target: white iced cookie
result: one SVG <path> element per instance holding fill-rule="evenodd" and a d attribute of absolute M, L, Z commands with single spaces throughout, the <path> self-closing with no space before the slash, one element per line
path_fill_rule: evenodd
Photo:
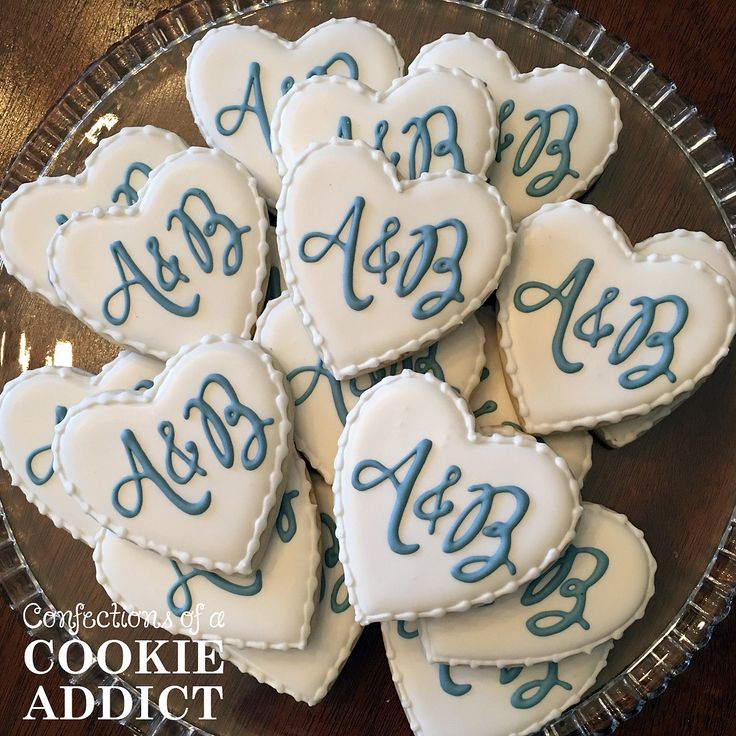
<path fill-rule="evenodd" d="M 545 663 L 527 667 L 499 668 L 487 667 L 478 669 L 432 664 L 426 660 L 415 625 L 392 622 L 381 625 L 384 643 L 393 679 L 411 728 L 416 736 L 446 736 L 460 732 L 465 736 L 524 736 L 538 731 L 546 723 L 558 717 L 567 709 L 577 703 L 594 684 L 598 675 L 605 665 L 611 649 L 610 643 L 600 646 L 591 653 L 574 656 L 559 663 Z"/>
<path fill-rule="evenodd" d="M 165 367 L 159 361 L 132 353 L 124 353 L 103 368 L 97 376 L 73 368 L 49 366 L 26 372 L 6 384 L 0 396 L 0 463 L 9 472 L 13 484 L 22 490 L 27 499 L 31 502 L 57 526 L 91 546 L 100 528 L 98 523 L 83 511 L 79 503 L 65 493 L 60 480 L 53 470 L 51 448 L 55 425 L 65 418 L 68 409 L 89 396 L 107 391 L 126 390 L 145 390 Z"/>
<path fill-rule="evenodd" d="M 364 625 L 376 621 L 439 616 L 451 611 L 463 611 L 511 593 L 552 564 L 572 539 L 581 509 L 578 487 L 565 464 L 545 445 L 527 436 L 477 435 L 467 405 L 452 388 L 433 377 L 406 371 L 400 376 L 389 378 L 363 395 L 355 409 L 349 414 L 335 465 L 335 511 L 341 559 L 356 619 Z"/>
<path fill-rule="evenodd" d="M 6 268 L 25 288 L 38 294 L 55 306 L 63 306 L 48 278 L 47 249 L 58 227 L 65 222 L 75 213 L 113 205 L 127 207 L 137 201 L 139 191 L 147 181 L 149 173 L 169 156 L 186 149 L 187 144 L 173 133 L 152 126 L 125 128 L 101 142 L 86 160 L 82 172 L 75 176 L 63 176 L 43 177 L 23 185 L 3 202 L 0 212 L 0 255 Z"/>
<path fill-rule="evenodd" d="M 190 344 L 209 334 L 232 334 L 250 337 L 267 278 L 267 213 L 252 177 L 243 166 L 221 152 L 203 148 L 191 148 L 170 158 L 153 172 L 138 201 L 128 209 L 120 207 L 74 215 L 56 233 L 49 248 L 49 277 L 61 300 L 80 319 L 96 331 L 121 344 L 162 359 L 173 356 L 182 345 Z"/>
<path fill-rule="evenodd" d="M 98 538 L 93 556 L 98 580 L 113 601 L 128 611 L 154 615 L 158 625 L 175 634 L 184 634 L 196 639 L 221 640 L 228 646 L 276 650 L 302 649 L 307 645 L 315 603 L 320 559 L 317 511 L 310 497 L 311 483 L 303 462 L 295 454 L 290 458 L 284 490 L 271 538 L 258 570 L 251 576 L 221 575 L 172 560 L 140 547 L 105 530 Z"/>
<path fill-rule="evenodd" d="M 733 292 L 736 293 L 736 262 L 725 244 L 714 240 L 702 232 L 678 231 L 657 235 L 634 246 L 634 251 L 641 255 L 656 253 L 662 255 L 680 255 L 692 260 L 702 261 L 727 279 Z M 639 438 L 655 425 L 664 419 L 685 400 L 690 397 L 688 393 L 674 401 L 671 405 L 657 408 L 642 417 L 635 417 L 614 425 L 602 426 L 595 432 L 605 443 L 614 448 L 620 448 Z"/>
<path fill-rule="evenodd" d="M 606 641 L 620 639 L 627 628 L 642 617 L 654 591 L 655 562 L 641 532 L 628 522 L 627 518 L 599 505 L 586 503 L 573 542 L 558 561 L 518 592 L 503 598 L 488 606 L 421 622 L 421 639 L 429 661 L 453 665 L 488 666 L 528 665 L 552 661 L 556 662 L 581 653 L 588 653 Z"/>
<path fill-rule="evenodd" d="M 616 151 L 621 125 L 618 100 L 606 83 L 585 69 L 562 65 L 551 68 L 539 68 L 521 75 L 507 55 L 490 40 L 468 33 L 464 35 L 449 34 L 422 48 L 409 71 L 435 66 L 461 69 L 486 83 L 499 111 L 499 141 L 496 161 L 490 172 L 490 182 L 499 189 L 516 223 L 549 202 L 559 202 L 584 193 L 602 173 L 609 159 Z"/>
<path fill-rule="evenodd" d="M 177 561 L 231 574 L 252 574 L 266 545 L 283 489 L 282 479 L 291 437 L 289 402 L 282 374 L 275 369 L 270 358 L 257 344 L 230 337 L 212 337 L 185 348 L 167 364 L 150 389 L 141 394 L 121 393 L 90 397 L 69 411 L 57 429 L 52 445 L 54 467 L 66 489 L 99 524 L 134 543 Z"/>
<path fill-rule="evenodd" d="M 428 174 L 416 181 L 398 181 L 396 170 L 383 155 L 361 141 L 337 140 L 313 147 L 288 173 L 278 206 L 279 222 L 277 229 L 279 252 L 291 295 L 328 370 L 338 379 L 348 378 L 398 361 L 436 341 L 468 319 L 494 290 L 509 261 L 514 236 L 507 209 L 496 190 L 479 177 L 451 171 L 440 174 Z"/>
<path fill-rule="evenodd" d="M 258 321 L 255 340 L 270 353 L 289 381 L 294 401 L 294 437 L 298 448 L 328 483 L 334 480 L 334 463 L 339 440 L 349 412 L 357 403 L 362 394 L 388 376 L 396 375 L 407 369 L 420 373 L 429 373 L 456 388 L 466 400 L 477 384 L 484 360 L 483 332 L 475 316 L 471 316 L 461 327 L 431 346 L 393 365 L 356 378 L 338 381 L 324 365 L 288 294 L 284 294 L 268 305 Z"/>
<path fill-rule="evenodd" d="M 231 662 L 242 672 L 255 677 L 258 681 L 311 706 L 320 702 L 330 690 L 363 630 L 354 620 L 353 611 L 349 604 L 344 583 L 344 576 L 338 555 L 338 544 L 334 530 L 332 489 L 314 474 L 312 480 L 317 499 L 322 533 L 322 565 L 319 592 L 320 604 L 314 616 L 308 644 L 302 651 L 261 651 L 226 648 L 222 656 Z"/>
<path fill-rule="evenodd" d="M 246 165 L 256 178 L 261 192 L 271 206 L 277 201 L 281 185 L 276 162 L 271 152 L 271 120 L 279 99 L 298 82 L 320 75 L 337 75 L 357 79 L 375 89 L 383 89 L 404 72 L 404 63 L 392 38 L 374 25 L 354 18 L 331 20 L 312 29 L 298 41 L 290 42 L 256 26 L 230 25 L 210 30 L 194 47 L 187 61 L 186 80 L 187 96 L 198 128 L 209 145 L 221 149 Z"/>
<path fill-rule="evenodd" d="M 480 382 L 471 395 L 469 405 L 476 418 L 476 429 L 483 434 L 491 434 L 497 431 L 522 431 L 517 414 L 507 388 L 503 371 L 501 354 L 498 343 L 496 317 L 493 308 L 482 307 L 476 315 L 483 328 L 485 336 L 485 362 Z M 566 461 L 574 477 L 582 485 L 592 465 L 593 439 L 589 432 L 582 431 L 559 433 L 537 438 L 550 446 L 555 453 Z"/>
<path fill-rule="evenodd" d="M 282 178 L 312 143 L 327 142 L 333 138 L 361 139 L 386 155 L 402 178 L 415 179 L 425 173 L 452 170 L 486 176 L 495 156 L 498 134 L 497 111 L 485 84 L 460 70 L 437 67 L 419 70 L 397 80 L 385 91 L 377 91 L 360 82 L 338 77 L 316 77 L 296 85 L 278 104 L 272 122 L 273 151 Z"/>
<path fill-rule="evenodd" d="M 498 292 L 500 344 L 522 426 L 529 432 L 544 434 L 619 422 L 628 417 L 643 415 L 692 391 L 699 382 L 710 375 L 727 352 L 733 338 L 736 316 L 736 300 L 726 279 L 700 261 L 692 261 L 678 255 L 636 254 L 614 220 L 591 206 L 572 202 L 547 206 L 524 221 L 518 232 L 512 263 Z"/>

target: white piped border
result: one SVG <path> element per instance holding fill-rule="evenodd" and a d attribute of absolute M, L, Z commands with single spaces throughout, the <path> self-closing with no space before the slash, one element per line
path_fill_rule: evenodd
<path fill-rule="evenodd" d="M 281 215 L 276 230 L 279 254 L 289 292 L 295 305 L 300 312 L 305 326 L 312 336 L 313 343 L 322 357 L 325 365 L 339 381 L 398 361 L 402 358 L 440 340 L 442 336 L 459 326 L 472 314 L 476 312 L 496 289 L 504 272 L 511 261 L 511 253 L 515 238 L 509 211 L 497 190 L 480 177 L 452 171 L 422 175 L 419 179 L 408 181 L 399 180 L 395 167 L 381 154 L 360 140 L 351 141 L 339 139 L 333 139 L 326 143 L 313 144 L 286 174 L 277 207 L 279 215 L 288 207 L 291 184 L 299 169 L 314 155 L 328 147 L 347 147 L 365 150 L 374 161 L 382 165 L 385 175 L 398 195 L 431 181 L 444 179 L 463 181 L 484 190 L 497 207 L 499 216 L 506 226 L 506 244 L 495 274 L 488 280 L 481 294 L 466 298 L 464 310 L 447 319 L 445 323 L 400 346 L 387 350 L 380 355 L 358 364 L 349 365 L 342 368 L 337 366 L 327 345 L 305 304 L 296 275 L 292 267 L 288 246 L 288 234 Z"/>
<path fill-rule="evenodd" d="M 206 336 L 197 343 L 184 347 L 168 361 L 162 373 L 155 379 L 152 387 L 141 394 L 133 394 L 129 392 L 107 392 L 90 397 L 70 409 L 63 421 L 57 426 L 52 444 L 52 451 L 54 472 L 58 473 L 65 491 L 79 502 L 83 510 L 94 518 L 98 523 L 123 539 L 127 539 L 141 547 L 152 550 L 165 557 L 173 558 L 185 564 L 199 566 L 229 575 L 235 574 L 248 575 L 252 573 L 252 566 L 262 548 L 263 536 L 268 527 L 270 514 L 276 503 L 285 475 L 285 465 L 289 457 L 292 427 L 290 395 L 283 376 L 274 366 L 270 355 L 256 344 L 238 337 L 227 336 Z M 280 414 L 278 432 L 279 442 L 275 450 L 274 466 L 269 478 L 269 493 L 264 495 L 261 511 L 256 521 L 254 537 L 248 542 L 242 559 L 236 565 L 194 556 L 185 551 L 174 549 L 138 535 L 129 533 L 127 529 L 92 509 L 80 494 L 73 482 L 68 478 L 60 461 L 60 444 L 70 421 L 92 406 L 118 404 L 149 404 L 153 402 L 160 388 L 186 356 L 206 346 L 219 343 L 239 345 L 242 349 L 256 353 L 265 366 L 270 380 L 278 390 L 276 406 Z"/>
<path fill-rule="evenodd" d="M 345 580 L 350 602 L 355 610 L 357 622 L 363 625 L 394 620 L 414 621 L 423 618 L 437 618 L 449 613 L 466 611 L 471 607 L 491 603 L 497 598 L 514 592 L 526 583 L 536 578 L 560 557 L 561 553 L 572 542 L 583 507 L 580 498 L 580 488 L 563 459 L 559 457 L 546 445 L 527 435 L 519 434 L 508 436 L 497 434 L 486 436 L 476 433 L 475 420 L 466 403 L 453 388 L 429 374 L 418 374 L 407 370 L 398 376 L 388 378 L 364 393 L 353 410 L 349 413 L 345 427 L 340 439 L 338 452 L 335 462 L 335 479 L 334 484 L 336 533 L 340 549 L 339 556 L 345 572 Z M 360 603 L 359 585 L 352 573 L 345 537 L 342 494 L 342 475 L 345 449 L 349 441 L 353 426 L 358 421 L 363 408 L 375 394 L 396 382 L 409 380 L 426 381 L 437 389 L 446 399 L 448 404 L 461 415 L 467 430 L 465 439 L 472 445 L 511 445 L 530 448 L 540 454 L 547 455 L 567 480 L 568 489 L 573 501 L 573 512 L 568 530 L 557 546 L 546 551 L 542 560 L 518 580 L 510 581 L 500 588 L 452 605 L 424 611 L 410 611 L 398 613 L 370 615 L 365 613 Z"/>

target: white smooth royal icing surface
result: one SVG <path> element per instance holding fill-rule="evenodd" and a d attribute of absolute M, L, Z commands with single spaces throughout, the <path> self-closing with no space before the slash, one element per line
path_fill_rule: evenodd
<path fill-rule="evenodd" d="M 452 171 L 426 175 L 415 181 L 400 181 L 388 160 L 361 141 L 338 140 L 311 148 L 287 175 L 278 207 L 279 221 L 277 228 L 279 252 L 293 303 L 298 307 L 327 368 L 340 380 L 390 364 L 439 340 L 475 312 L 495 288 L 510 258 L 513 234 L 508 212 L 497 191 L 478 177 Z"/>
<path fill-rule="evenodd" d="M 520 422 L 507 388 L 503 371 L 501 354 L 498 344 L 496 318 L 494 310 L 488 307 L 483 307 L 476 314 L 485 334 L 485 364 L 480 383 L 471 395 L 469 405 L 476 418 L 476 428 L 480 433 L 488 435 L 497 431 L 520 430 Z M 557 433 L 540 438 L 558 455 L 566 461 L 574 477 L 582 485 L 592 465 L 592 437 L 589 432 L 579 431 L 566 433 Z"/>
<path fill-rule="evenodd" d="M 354 379 L 337 381 L 324 366 L 288 294 L 282 294 L 278 299 L 269 303 L 258 321 L 255 340 L 270 353 L 289 381 L 294 401 L 294 435 L 297 446 L 328 483 L 334 480 L 334 463 L 339 440 L 349 411 L 354 408 L 363 393 L 386 377 L 410 369 L 420 373 L 430 373 L 455 387 L 466 400 L 478 382 L 483 361 L 483 332 L 475 316 L 471 316 L 463 325 L 435 344 L 397 364 Z"/>
<path fill-rule="evenodd" d="M 414 625 L 408 625 L 400 632 L 397 621 L 381 624 L 384 642 L 393 680 L 412 729 L 416 736 L 445 736 L 461 732 L 464 736 L 522 736 L 536 732 L 546 723 L 558 717 L 568 708 L 577 703 L 594 684 L 598 675 L 605 665 L 611 648 L 610 644 L 601 645 L 591 653 L 574 656 L 559 663 L 544 663 L 525 668 L 500 669 L 492 667 L 473 669 L 466 667 L 452 668 L 427 662 Z"/>
<path fill-rule="evenodd" d="M 472 415 L 456 392 L 433 377 L 406 371 L 400 376 L 389 378 L 364 394 L 348 417 L 335 466 L 335 510 L 340 552 L 351 600 L 360 623 L 441 615 L 489 602 L 513 591 L 553 563 L 572 539 L 581 509 L 578 486 L 565 464 L 546 446 L 525 435 L 484 437 L 476 434 Z"/>
<path fill-rule="evenodd" d="M 616 151 L 621 125 L 618 100 L 606 83 L 585 69 L 561 65 L 520 74 L 507 55 L 490 40 L 468 33 L 464 35 L 449 34 L 422 48 L 409 71 L 432 66 L 457 67 L 486 83 L 499 111 L 499 149 L 490 174 L 490 182 L 498 188 L 512 213 L 515 224 L 548 202 L 559 202 L 584 192 L 600 175 L 609 159 Z"/>
<path fill-rule="evenodd" d="M 230 661 L 241 671 L 255 677 L 258 681 L 311 706 L 320 702 L 329 691 L 357 642 L 362 629 L 354 620 L 354 613 L 348 602 L 343 570 L 338 558 L 337 541 L 334 535 L 333 504 L 332 489 L 316 474 L 311 477 L 318 504 L 322 534 L 322 568 L 319 588 L 320 603 L 314 615 L 308 644 L 302 651 L 257 651 L 250 649 L 235 650 L 226 646 L 223 657 Z"/>
<path fill-rule="evenodd" d="M 243 166 L 221 152 L 203 148 L 191 148 L 172 157 L 153 172 L 137 203 L 129 208 L 97 209 L 90 213 L 73 215 L 57 232 L 49 248 L 50 279 L 60 297 L 77 317 L 93 329 L 121 344 L 162 359 L 173 356 L 181 346 L 192 343 L 209 334 L 233 334 L 250 337 L 267 279 L 267 212 L 252 177 Z"/>
<path fill-rule="evenodd" d="M 678 255 L 636 254 L 614 220 L 593 207 L 572 202 L 547 206 L 521 223 L 511 264 L 498 291 L 499 319 L 506 371 L 524 429 L 543 434 L 618 422 L 628 417 L 642 415 L 687 393 L 712 372 L 727 353 L 734 334 L 736 302 L 727 279 L 700 261 L 692 261 Z"/>
<path fill-rule="evenodd" d="M 634 246 L 635 252 L 642 255 L 654 253 L 662 255 L 680 255 L 692 260 L 698 260 L 704 262 L 727 279 L 733 292 L 736 293 L 736 262 L 725 244 L 714 240 L 704 233 L 680 230 L 657 235 Z M 658 423 L 664 419 L 683 401 L 689 398 L 689 394 L 681 397 L 670 405 L 655 409 L 643 417 L 635 417 L 614 425 L 609 425 L 598 428 L 595 433 L 607 444 L 615 448 L 623 447 L 641 436 Z"/>
<path fill-rule="evenodd" d="M 528 665 L 551 661 L 559 661 L 580 653 L 588 653 L 601 644 L 612 639 L 619 639 L 630 625 L 642 617 L 653 594 L 656 564 L 640 531 L 631 525 L 625 517 L 599 505 L 586 503 L 573 543 L 558 561 L 522 590 L 498 600 L 489 606 L 472 609 L 464 613 L 448 615 L 441 619 L 422 621 L 420 627 L 421 639 L 429 660 L 453 665 L 488 666 Z"/>
<path fill-rule="evenodd" d="M 319 572 L 319 532 L 316 507 L 310 498 L 311 484 L 303 461 L 295 455 L 290 457 L 281 504 L 271 538 L 258 570 L 252 576 L 230 575 L 225 577 L 177 562 L 140 547 L 105 531 L 98 538 L 94 554 L 98 582 L 104 587 L 110 598 L 128 611 L 155 614 L 158 625 L 176 634 L 185 634 L 195 639 L 222 640 L 227 646 L 283 650 L 305 648 L 310 632 Z"/>
<path fill-rule="evenodd" d="M 484 83 L 457 69 L 437 68 L 419 70 L 397 80 L 385 91 L 377 91 L 358 81 L 337 77 L 316 77 L 296 85 L 278 104 L 272 123 L 273 152 L 279 165 L 279 172 L 283 177 L 313 142 L 327 142 L 335 137 L 362 140 L 388 156 L 402 178 L 414 179 L 427 172 L 440 172 L 450 169 L 485 176 L 495 157 L 498 132 L 496 108 Z"/>
<path fill-rule="evenodd" d="M 271 152 L 270 127 L 272 115 L 279 100 L 296 82 L 324 74 L 353 77 L 375 89 L 383 89 L 404 72 L 404 63 L 392 38 L 374 25 L 354 18 L 330 20 L 312 29 L 299 40 L 291 42 L 255 26 L 229 25 L 211 30 L 193 48 L 187 62 L 186 83 L 188 99 L 196 122 L 208 145 L 221 149 L 246 165 L 256 178 L 263 195 L 272 206 L 278 197 L 281 184 L 276 162 Z"/>
<path fill-rule="evenodd" d="M 25 184 L 3 202 L 0 212 L 0 254 L 6 269 L 26 288 L 41 295 L 54 306 L 64 306 L 48 279 L 47 249 L 59 225 L 75 213 L 113 205 L 125 207 L 136 202 L 138 192 L 146 182 L 149 173 L 171 155 L 186 149 L 187 144 L 174 133 L 151 126 L 125 128 L 101 142 L 86 160 L 82 172 L 75 176 L 47 176 Z"/>
<path fill-rule="evenodd" d="M 283 490 L 282 479 L 291 436 L 290 409 L 283 376 L 273 368 L 271 358 L 254 343 L 228 337 L 211 337 L 183 349 L 166 367 L 151 389 L 140 395 L 121 393 L 89 398 L 71 410 L 57 428 L 52 447 L 55 468 L 66 490 L 103 526 L 141 546 L 181 562 L 231 574 L 251 574 L 259 561 Z"/>
<path fill-rule="evenodd" d="M 31 502 L 57 526 L 66 530 L 76 539 L 80 539 L 92 547 L 100 527 L 64 489 L 57 475 L 53 473 L 51 447 L 55 425 L 66 413 L 68 409 L 89 396 L 106 391 L 144 389 L 165 367 L 159 361 L 132 353 L 124 353 L 103 368 L 97 376 L 73 368 L 49 366 L 26 372 L 6 384 L 0 396 L 0 461 L 11 476 L 12 483 L 22 490 L 27 499 Z"/>

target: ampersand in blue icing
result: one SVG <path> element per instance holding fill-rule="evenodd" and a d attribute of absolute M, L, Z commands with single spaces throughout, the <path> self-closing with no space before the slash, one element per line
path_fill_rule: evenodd
<path fill-rule="evenodd" d="M 569 611 L 556 610 L 544 611 L 536 614 L 527 620 L 526 627 L 535 636 L 549 636 L 563 632 L 575 624 L 587 631 L 591 626 L 584 616 L 588 592 L 605 574 L 609 565 L 609 558 L 602 550 L 592 547 L 577 547 L 573 544 L 569 546 L 564 555 L 537 579 L 528 584 L 521 599 L 522 606 L 536 605 L 555 593 L 564 598 L 574 599 L 573 608 Z M 595 564 L 592 573 L 585 579 L 569 576 L 577 559 L 586 557 L 592 558 Z"/>
<path fill-rule="evenodd" d="M 358 262 L 367 273 L 376 275 L 381 286 L 387 284 L 389 271 L 398 266 L 399 270 L 394 292 L 401 298 L 406 298 L 416 291 L 430 270 L 437 274 L 450 274 L 450 283 L 445 289 L 428 293 L 418 299 L 410 311 L 416 320 L 428 319 L 442 312 L 451 302 L 465 302 L 461 291 L 462 275 L 460 263 L 468 243 L 468 233 L 465 224 L 456 218 L 450 218 L 435 225 L 422 225 L 410 231 L 409 236 L 416 239 L 402 263 L 400 253 L 388 248 L 388 242 L 400 232 L 401 224 L 397 217 L 389 217 L 383 223 L 379 237 L 367 247 L 361 259 L 358 259 L 357 249 L 361 223 L 366 204 L 365 197 L 357 195 L 334 233 L 315 231 L 309 232 L 301 239 L 298 250 L 299 257 L 303 262 L 311 264 L 321 262 L 335 247 L 343 253 L 343 297 L 347 306 L 354 311 L 363 311 L 373 303 L 374 295 L 359 297 L 355 290 L 355 270 Z M 438 257 L 440 235 L 445 230 L 455 235 L 455 243 L 451 256 Z M 313 252 L 310 245 L 314 241 L 323 241 L 322 247 Z"/>
<path fill-rule="evenodd" d="M 33 469 L 34 461 L 40 456 L 51 452 L 51 444 L 49 443 L 34 450 L 28 455 L 25 461 L 25 470 L 32 483 L 37 486 L 43 486 L 50 480 L 54 473 L 53 464 L 51 461 L 47 470 L 43 475 L 37 475 Z M 68 410 L 65 406 L 59 405 L 55 407 L 54 418 L 54 424 L 57 425 L 65 418 Z"/>
<path fill-rule="evenodd" d="M 626 362 L 642 345 L 652 349 L 661 348 L 661 354 L 657 363 L 637 365 L 620 375 L 619 383 L 624 389 L 633 390 L 647 385 L 663 375 L 673 384 L 677 379 L 670 367 L 675 355 L 675 339 L 685 326 L 689 315 L 688 303 L 678 295 L 668 295 L 657 299 L 643 296 L 632 299 L 629 305 L 639 309 L 616 337 L 608 357 L 609 364 L 616 366 Z M 595 265 L 595 260 L 587 258 L 579 261 L 560 286 L 556 287 L 537 281 L 526 282 L 518 287 L 514 295 L 514 306 L 519 312 L 527 314 L 536 312 L 555 302 L 559 305 L 560 315 L 552 340 L 552 355 L 558 369 L 567 374 L 575 374 L 585 367 L 581 361 L 572 362 L 565 356 L 565 342 L 575 310 Z M 604 320 L 604 312 L 621 295 L 617 287 L 607 287 L 594 307 L 585 311 L 573 324 L 572 333 L 574 337 L 596 349 L 602 341 L 615 335 L 616 327 Z M 670 330 L 652 332 L 659 309 L 666 305 L 674 306 L 675 316 Z M 544 296 L 537 302 L 529 303 L 524 299 L 529 291 L 540 291 Z"/>
<path fill-rule="evenodd" d="M 460 684 L 455 682 L 451 675 L 450 665 L 442 664 L 438 666 L 439 675 L 439 679 L 442 690 L 449 695 L 456 697 L 462 697 L 471 691 L 472 687 L 470 684 Z"/>
<path fill-rule="evenodd" d="M 260 570 L 256 571 L 253 583 L 246 585 L 241 585 L 229 581 L 217 574 L 204 570 L 193 568 L 185 574 L 176 561 L 170 560 L 171 564 L 177 577 L 167 593 L 167 605 L 173 614 L 179 617 L 192 610 L 193 600 L 189 585 L 190 580 L 200 577 L 223 591 L 234 595 L 251 597 L 260 593 L 262 589 L 262 574 Z M 180 590 L 183 597 L 181 605 L 176 604 L 175 599 Z"/>
<path fill-rule="evenodd" d="M 275 526 L 277 534 L 283 543 L 287 543 L 291 541 L 297 532 L 297 522 L 293 506 L 294 499 L 300 495 L 298 490 L 284 491 L 281 503 Z"/>
<path fill-rule="evenodd" d="M 320 603 L 325 598 L 327 584 L 327 571 L 335 568 L 339 561 L 339 544 L 336 534 L 335 521 L 327 514 L 323 512 L 320 515 L 320 521 L 329 535 L 330 543 L 324 546 L 323 560 L 320 583 Z M 330 604 L 332 612 L 336 614 L 344 613 L 350 606 L 345 583 L 344 573 L 335 581 L 330 594 Z"/>
<path fill-rule="evenodd" d="M 543 679 L 531 680 L 517 688 L 513 693 L 510 699 L 512 707 L 523 710 L 532 708 L 540 704 L 556 686 L 568 691 L 572 691 L 573 685 L 559 678 L 559 663 L 547 663 L 547 675 Z M 506 685 L 517 680 L 524 670 L 524 667 L 506 667 L 500 669 L 499 680 L 501 685 Z"/>
<path fill-rule="evenodd" d="M 516 486 L 495 487 L 486 482 L 469 486 L 466 492 L 475 496 L 455 518 L 442 541 L 442 551 L 450 556 L 462 551 L 480 535 L 500 541 L 494 555 L 474 555 L 463 558 L 453 566 L 451 573 L 454 578 L 464 583 L 475 583 L 487 577 L 504 565 L 513 576 L 517 570 L 509 558 L 513 531 L 527 512 L 529 505 L 528 494 Z M 428 460 L 433 446 L 430 439 L 422 439 L 411 452 L 391 468 L 374 459 L 363 460 L 354 467 L 352 475 L 352 487 L 359 492 L 370 491 L 389 481 L 396 492 L 396 500 L 388 521 L 387 538 L 389 548 L 397 555 L 412 555 L 420 549 L 420 544 L 403 542 L 400 536 L 401 525 L 419 476 Z M 418 495 L 411 511 L 417 519 L 428 522 L 427 532 L 430 536 L 436 534 L 438 522 L 455 511 L 455 503 L 443 497 L 447 490 L 460 482 L 463 473 L 458 466 L 452 465 L 447 468 L 442 480 L 434 487 Z M 489 522 L 495 499 L 500 496 L 510 496 L 514 501 L 514 509 L 507 519 Z M 373 478 L 364 478 L 369 471 L 374 471 Z M 398 474 L 406 468 L 401 479 Z"/>
<path fill-rule="evenodd" d="M 127 206 L 131 206 L 138 201 L 138 190 L 132 186 L 131 182 L 132 176 L 136 173 L 140 173 L 147 179 L 153 168 L 142 162 L 134 162 L 127 167 L 123 177 L 123 181 L 112 191 L 111 201 L 116 205 L 121 197 L 123 197 Z"/>

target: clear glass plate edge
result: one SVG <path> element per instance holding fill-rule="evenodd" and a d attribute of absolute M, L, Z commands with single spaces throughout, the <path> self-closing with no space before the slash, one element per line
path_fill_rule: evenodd
<path fill-rule="evenodd" d="M 689 101 L 680 95 L 674 83 L 656 70 L 649 60 L 633 51 L 626 42 L 607 32 L 603 26 L 552 0 L 440 0 L 447 3 L 473 8 L 516 22 L 566 46 L 628 92 L 656 118 L 697 169 L 730 233 L 732 250 L 736 244 L 736 171 L 733 155 Z M 136 28 L 95 62 L 68 88 L 20 148 L 0 186 L 0 202 L 24 182 L 38 178 L 52 162 L 65 141 L 117 87 L 169 49 L 211 28 L 268 7 L 302 0 L 187 0 Z M 693 655 L 708 643 L 713 629 L 729 612 L 736 589 L 736 517 L 734 513 L 704 575 L 677 615 L 657 640 L 628 668 L 542 730 L 548 736 L 588 736 L 611 733 L 624 721 L 636 715 L 649 700 L 663 693 L 672 678 L 686 669 Z M 17 612 L 34 601 L 43 611 L 56 611 L 25 560 L 0 503 L 0 583 L 12 609 Z M 90 686 L 118 684 L 130 691 L 137 706 L 122 723 L 136 733 L 154 736 L 166 731 L 167 736 L 208 736 L 207 732 L 185 722 L 169 722 L 152 703 L 153 719 L 145 725 L 136 720 L 141 708 L 136 690 L 120 677 L 106 673 L 97 664 L 73 682 Z M 53 639 L 57 644 L 77 636 L 67 628 L 59 624 L 29 631 L 29 635 Z"/>

